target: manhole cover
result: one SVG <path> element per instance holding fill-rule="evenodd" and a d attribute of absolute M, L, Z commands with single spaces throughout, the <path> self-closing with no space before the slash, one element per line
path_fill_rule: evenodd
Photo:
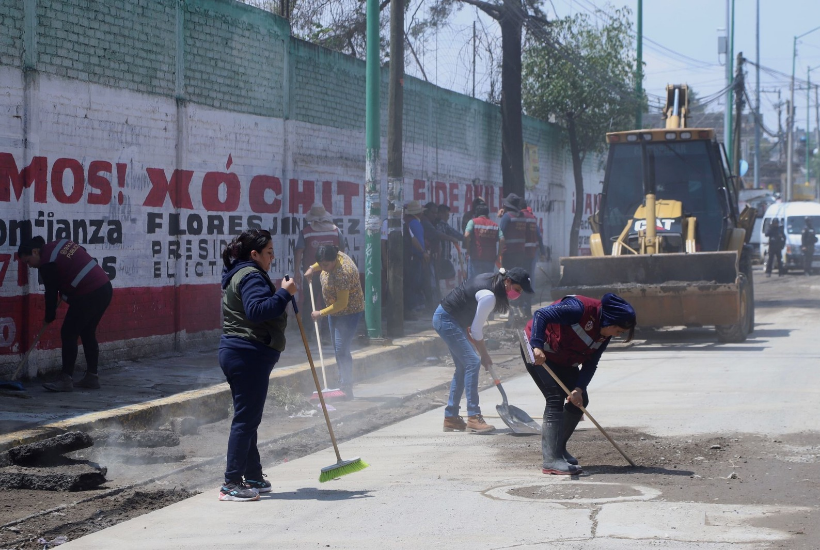
<path fill-rule="evenodd" d="M 610 502 L 641 501 L 651 500 L 661 495 L 661 491 L 653 488 L 638 485 L 565 480 L 547 481 L 541 484 L 534 485 L 531 480 L 525 484 L 514 484 L 491 488 L 483 492 L 484 496 L 498 500 L 507 500 L 531 502 L 535 501 L 556 504 L 598 504 Z"/>
<path fill-rule="evenodd" d="M 641 496 L 644 494 L 633 487 L 619 484 L 579 484 L 560 484 L 542 485 L 514 488 L 507 491 L 511 496 L 540 500 L 567 500 L 590 499 L 612 499 Z"/>

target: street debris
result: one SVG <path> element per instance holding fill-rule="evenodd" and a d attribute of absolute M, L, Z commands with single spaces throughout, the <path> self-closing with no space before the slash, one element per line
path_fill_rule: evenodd
<path fill-rule="evenodd" d="M 171 431 L 159 430 L 145 430 L 141 431 L 129 430 L 101 430 L 93 432 L 94 439 L 98 446 L 121 447 L 131 448 L 136 447 L 144 448 L 165 447 L 174 447 L 180 444 L 179 435 Z"/>
<path fill-rule="evenodd" d="M 90 447 L 93 445 L 93 440 L 87 433 L 76 431 L 67 433 L 40 441 L 15 447 L 8 451 L 8 457 L 13 464 L 24 466 L 47 465 L 66 453 Z"/>

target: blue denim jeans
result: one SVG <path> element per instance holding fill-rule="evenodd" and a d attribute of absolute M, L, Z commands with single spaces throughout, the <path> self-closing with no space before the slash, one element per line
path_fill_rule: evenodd
<path fill-rule="evenodd" d="M 468 278 L 471 279 L 478 275 L 486 273 L 494 273 L 495 269 L 495 262 L 491 260 L 474 260 L 471 258 L 468 265 Z"/>
<path fill-rule="evenodd" d="M 353 385 L 353 363 L 351 351 L 351 344 L 355 334 L 362 312 L 345 315 L 332 315 L 328 316 L 331 335 L 334 342 L 335 354 L 339 375 L 339 387 L 342 389 L 351 389 Z"/>
<path fill-rule="evenodd" d="M 444 310 L 442 306 L 438 306 L 433 317 L 433 327 L 446 343 L 454 360 L 456 369 L 451 384 L 448 404 L 445 410 L 445 417 L 453 417 L 458 416 L 462 394 L 466 388 L 467 410 L 469 416 L 480 414 L 478 388 L 479 372 L 481 365 L 479 356 L 468 339 L 466 330 L 460 326 L 456 319 Z"/>

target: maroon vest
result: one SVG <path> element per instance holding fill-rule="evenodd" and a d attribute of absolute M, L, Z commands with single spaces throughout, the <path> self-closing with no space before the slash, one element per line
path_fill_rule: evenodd
<path fill-rule="evenodd" d="M 525 257 L 532 259 L 536 257 L 538 249 L 538 233 L 537 220 L 534 214 L 528 210 L 524 210 L 520 213 L 526 222 L 526 232 L 524 248 Z"/>
<path fill-rule="evenodd" d="M 303 230 L 303 234 L 305 246 L 303 254 L 303 262 L 310 266 L 315 262 L 316 253 L 319 246 L 328 244 L 337 246 L 341 251 L 341 235 L 337 226 L 332 231 L 316 231 L 308 224 Z"/>
<path fill-rule="evenodd" d="M 579 322 L 572 325 L 548 324 L 544 336 L 546 357 L 550 361 L 561 365 L 570 366 L 580 364 L 595 353 L 608 339 L 600 334 L 601 324 L 601 301 L 583 296 L 573 296 L 584 304 L 584 312 Z M 532 319 L 525 328 L 528 339 L 531 335 L 532 327 Z M 558 303 L 564 299 L 554 302 L 553 305 Z"/>
<path fill-rule="evenodd" d="M 470 255 L 473 260 L 490 261 L 495 261 L 497 256 L 497 247 L 499 240 L 499 227 L 496 223 L 485 217 L 481 216 L 472 219 L 473 225 L 473 237 L 470 243 Z"/>
<path fill-rule="evenodd" d="M 505 247 L 504 254 L 512 256 L 522 256 L 525 251 L 525 247 L 527 232 L 527 222 L 525 218 L 519 214 L 514 216 L 511 212 L 510 217 L 510 221 L 506 228 L 504 235 L 505 243 Z"/>
<path fill-rule="evenodd" d="M 49 242 L 40 249 L 40 256 L 42 264 L 55 263 L 57 267 L 58 279 L 58 291 L 68 297 L 79 296 L 91 293 L 109 282 L 108 275 L 86 251 L 82 246 L 67 239 Z"/>

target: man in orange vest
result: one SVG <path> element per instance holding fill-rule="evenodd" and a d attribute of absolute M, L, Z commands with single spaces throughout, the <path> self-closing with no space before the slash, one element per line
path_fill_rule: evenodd
<path fill-rule="evenodd" d="M 485 203 L 480 203 L 474 208 L 473 217 L 466 225 L 464 236 L 465 240 L 465 247 L 469 253 L 468 278 L 471 279 L 480 274 L 495 272 L 495 263 L 498 257 L 499 250 L 504 248 L 504 236 L 498 225 L 489 218 L 489 208 Z"/>

